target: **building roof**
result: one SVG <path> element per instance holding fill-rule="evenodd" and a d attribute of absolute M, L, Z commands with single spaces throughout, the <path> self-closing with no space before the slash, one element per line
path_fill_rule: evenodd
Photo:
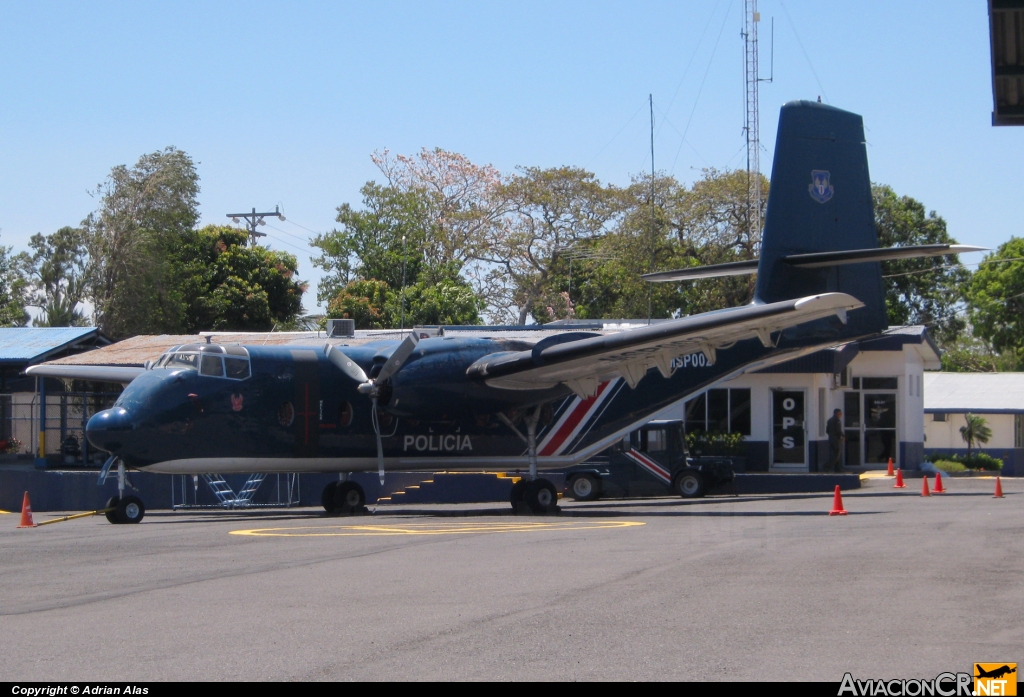
<path fill-rule="evenodd" d="M 1020 51 L 1021 26 L 1024 21 L 1024 2 L 1020 0 L 989 0 L 990 38 L 990 50 L 993 99 L 992 124 L 996 126 L 1009 125 L 1024 125 L 1024 59 Z"/>
<path fill-rule="evenodd" d="M 924 409 L 925 413 L 946 412 L 997 413 L 1024 413 L 1024 373 L 972 373 L 926 372 L 924 376 Z"/>
<path fill-rule="evenodd" d="M 31 364 L 43 361 L 50 357 L 63 352 L 77 350 L 85 350 L 110 342 L 94 327 L 18 327 L 16 328 L 0 328 L 0 364 Z"/>
<path fill-rule="evenodd" d="M 940 352 L 925 326 L 918 325 L 892 326 L 885 331 L 876 336 L 819 351 L 756 371 L 762 373 L 841 373 L 861 351 L 902 351 L 905 345 L 918 345 L 926 368 L 938 368 L 940 364 Z"/>

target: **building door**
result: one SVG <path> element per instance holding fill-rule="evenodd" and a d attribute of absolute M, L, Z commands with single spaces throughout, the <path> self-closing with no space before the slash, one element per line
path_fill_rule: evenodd
<path fill-rule="evenodd" d="M 775 389 L 772 398 L 772 468 L 778 470 L 788 470 L 807 471 L 805 414 L 806 396 L 804 390 L 789 390 Z"/>
<path fill-rule="evenodd" d="M 863 392 L 863 465 L 885 465 L 890 457 L 898 465 L 896 430 L 896 416 L 897 396 L 895 392 Z"/>

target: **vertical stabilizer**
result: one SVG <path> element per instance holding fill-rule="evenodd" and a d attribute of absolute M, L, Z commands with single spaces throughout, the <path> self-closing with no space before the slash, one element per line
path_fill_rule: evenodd
<path fill-rule="evenodd" d="M 858 115 L 816 102 L 794 101 L 782 106 L 779 123 L 755 294 L 756 302 L 773 302 L 826 292 L 848 292 L 866 306 L 849 314 L 849 322 L 842 332 L 851 336 L 882 331 L 887 325 L 880 265 L 876 262 L 814 268 L 794 268 L 782 260 L 784 256 L 795 254 L 877 248 L 878 240 L 875 226 L 862 118 Z"/>

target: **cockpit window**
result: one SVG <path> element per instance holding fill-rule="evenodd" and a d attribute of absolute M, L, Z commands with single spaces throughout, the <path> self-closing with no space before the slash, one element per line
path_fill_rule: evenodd
<path fill-rule="evenodd" d="M 225 357 L 224 360 L 227 377 L 232 379 L 243 380 L 250 377 L 250 365 L 248 360 L 243 358 L 229 357 Z"/>
<path fill-rule="evenodd" d="M 174 353 L 169 355 L 164 366 L 170 368 L 175 367 L 181 367 L 194 369 L 198 367 L 198 354 L 194 353 Z"/>
<path fill-rule="evenodd" d="M 224 369 L 220 356 L 210 355 L 203 355 L 201 360 L 200 373 L 202 375 L 214 377 L 224 377 Z"/>

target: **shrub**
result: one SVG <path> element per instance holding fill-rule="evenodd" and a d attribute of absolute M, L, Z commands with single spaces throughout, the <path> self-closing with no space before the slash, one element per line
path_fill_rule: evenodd
<path fill-rule="evenodd" d="M 951 473 L 963 472 L 967 470 L 967 468 L 964 464 L 951 460 L 943 459 L 939 459 L 932 462 L 937 467 L 935 468 L 944 472 Z"/>
<path fill-rule="evenodd" d="M 974 470 L 997 471 L 1001 470 L 1004 464 L 1002 460 L 993 457 L 983 452 L 975 452 L 965 456 L 954 454 L 933 453 L 926 457 L 926 461 L 933 463 L 938 469 L 944 469 L 938 465 L 941 462 L 954 463 L 960 464 L 967 469 Z M 942 470 L 945 471 L 959 471 L 957 470 Z"/>
<path fill-rule="evenodd" d="M 742 456 L 746 451 L 742 445 L 743 435 L 738 433 L 726 433 L 715 431 L 706 432 L 700 431 L 686 433 L 686 438 L 688 449 L 691 455 L 696 456 L 708 455 L 713 456 Z"/>

